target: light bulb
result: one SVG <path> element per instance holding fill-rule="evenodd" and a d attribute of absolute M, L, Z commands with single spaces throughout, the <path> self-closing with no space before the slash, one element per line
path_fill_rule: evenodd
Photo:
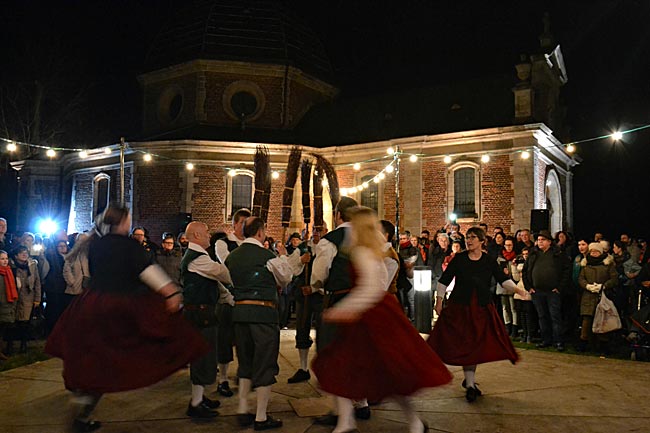
<path fill-rule="evenodd" d="M 235 169 L 230 169 L 228 172 L 228 176 L 232 177 L 236 176 L 237 173 Z"/>
<path fill-rule="evenodd" d="M 566 148 L 566 149 L 568 153 L 572 153 L 575 152 L 576 149 L 574 145 L 573 144 L 569 144 Z"/>
<path fill-rule="evenodd" d="M 376 184 L 380 182 L 380 181 L 379 177 L 374 177 L 373 180 L 374 184 L 375 182 Z"/>
<path fill-rule="evenodd" d="M 411 155 L 409 158 L 410 162 L 414 163 L 417 162 L 418 158 L 418 156 L 416 155 Z"/>
<path fill-rule="evenodd" d="M 280 175 L 278 171 L 273 171 L 272 174 L 272 179 L 279 179 Z"/>
<path fill-rule="evenodd" d="M 388 173 L 392 173 L 394 171 L 394 167 L 392 165 L 388 165 L 385 169 L 386 172 Z"/>
<path fill-rule="evenodd" d="M 190 171 L 194 169 L 194 164 L 190 162 L 187 162 L 185 166 L 188 171 Z"/>
<path fill-rule="evenodd" d="M 152 155 L 148 153 L 145 153 L 143 156 L 143 160 L 146 162 L 150 162 L 152 159 Z"/>
<path fill-rule="evenodd" d="M 80 151 L 79 154 L 79 158 L 83 159 L 88 157 L 88 155 L 87 151 L 83 150 L 85 151 Z"/>
<path fill-rule="evenodd" d="M 109 155 L 107 154 L 111 154 L 111 149 L 107 147 L 105 147 L 103 153 Z"/>
<path fill-rule="evenodd" d="M 484 163 L 486 163 L 490 161 L 490 156 L 486 154 L 485 154 L 481 157 L 481 161 Z"/>
<path fill-rule="evenodd" d="M 55 157 L 56 155 L 56 151 L 55 153 L 54 149 L 48 149 L 46 153 L 47 156 L 51 158 Z"/>
<path fill-rule="evenodd" d="M 353 169 L 356 171 L 359 171 L 361 167 L 360 163 L 356 163 L 353 165 Z"/>
<path fill-rule="evenodd" d="M 617 141 L 621 140 L 623 136 L 623 132 L 617 131 L 616 131 L 610 136 L 614 139 L 613 140 Z"/>
<path fill-rule="evenodd" d="M 347 192 L 347 188 L 340 188 L 339 192 L 341 196 L 347 196 L 348 190 Z"/>
<path fill-rule="evenodd" d="M 362 185 L 363 190 L 364 189 L 368 188 L 369 185 L 368 182 L 364 182 Z"/>
<path fill-rule="evenodd" d="M 381 180 L 385 179 L 385 174 L 384 172 L 380 172 L 378 175 L 378 178 Z"/>
<path fill-rule="evenodd" d="M 17 150 L 17 145 L 15 143 L 11 142 L 8 144 L 7 144 L 6 148 L 9 152 L 13 152 Z"/>
<path fill-rule="evenodd" d="M 523 151 L 521 154 L 521 158 L 524 159 L 529 159 L 530 155 L 531 154 L 527 151 Z"/>
<path fill-rule="evenodd" d="M 452 158 L 448 155 L 443 158 L 443 162 L 446 164 L 450 164 L 452 160 Z"/>
<path fill-rule="evenodd" d="M 393 155 L 395 153 L 395 149 L 394 151 L 393 147 L 388 147 L 387 150 L 387 154 L 389 155 Z"/>

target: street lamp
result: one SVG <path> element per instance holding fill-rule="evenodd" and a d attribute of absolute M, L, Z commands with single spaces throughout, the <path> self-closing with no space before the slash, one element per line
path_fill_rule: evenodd
<path fill-rule="evenodd" d="M 419 333 L 427 333 L 431 331 L 432 323 L 432 295 L 431 291 L 432 285 L 432 271 L 430 266 L 414 266 L 413 271 L 414 298 L 415 296 L 414 305 L 415 326 Z"/>

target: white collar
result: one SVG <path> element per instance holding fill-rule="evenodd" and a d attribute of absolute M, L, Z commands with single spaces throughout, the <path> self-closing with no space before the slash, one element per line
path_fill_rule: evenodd
<path fill-rule="evenodd" d="M 264 248 L 263 244 L 256 239 L 251 237 L 247 238 L 241 243 L 244 244 L 253 244 L 262 248 Z"/>
<path fill-rule="evenodd" d="M 208 254 L 208 253 L 204 248 L 197 244 L 190 241 L 188 244 L 188 249 L 201 253 Z"/>

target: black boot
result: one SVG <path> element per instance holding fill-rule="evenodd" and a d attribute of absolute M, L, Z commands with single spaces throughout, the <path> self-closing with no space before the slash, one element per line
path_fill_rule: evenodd
<path fill-rule="evenodd" d="M 27 351 L 27 340 L 25 339 L 24 338 L 21 342 L 20 346 L 19 353 L 26 353 Z"/>
<path fill-rule="evenodd" d="M 510 337 L 514 339 L 515 338 L 518 336 L 519 329 L 518 325 L 513 324 L 512 327 L 510 334 Z"/>
<path fill-rule="evenodd" d="M 511 335 L 512 329 L 512 324 L 509 323 L 505 325 L 506 329 L 508 335 Z"/>

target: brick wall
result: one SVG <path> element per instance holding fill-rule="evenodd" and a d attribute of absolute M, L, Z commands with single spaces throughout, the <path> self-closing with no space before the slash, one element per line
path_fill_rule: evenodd
<path fill-rule="evenodd" d="M 134 201 L 133 226 L 142 226 L 146 228 L 153 242 L 160 244 L 162 233 L 168 231 L 175 232 L 177 228 L 177 218 L 180 208 L 181 191 L 179 185 L 179 172 L 182 168 L 177 165 L 143 164 L 136 166 L 136 176 Z"/>
<path fill-rule="evenodd" d="M 448 211 L 446 206 L 447 188 L 447 169 L 445 164 L 439 160 L 423 161 L 422 168 L 422 228 L 427 229 L 432 232 L 439 229 L 445 225 Z"/>
<path fill-rule="evenodd" d="M 226 175 L 221 168 L 196 165 L 194 172 L 194 176 L 198 178 L 198 182 L 194 186 L 192 210 L 192 217 L 194 221 L 200 221 L 206 223 L 210 231 L 225 230 L 231 228 L 231 222 L 225 220 L 226 192 Z"/>
<path fill-rule="evenodd" d="M 514 193 L 512 186 L 514 179 L 511 169 L 511 162 L 509 155 L 493 156 L 490 161 L 482 165 L 481 192 L 481 204 L 482 208 L 481 217 L 481 221 L 487 224 L 490 231 L 496 226 L 504 227 L 507 232 L 512 233 L 512 227 L 514 222 L 513 215 Z"/>

